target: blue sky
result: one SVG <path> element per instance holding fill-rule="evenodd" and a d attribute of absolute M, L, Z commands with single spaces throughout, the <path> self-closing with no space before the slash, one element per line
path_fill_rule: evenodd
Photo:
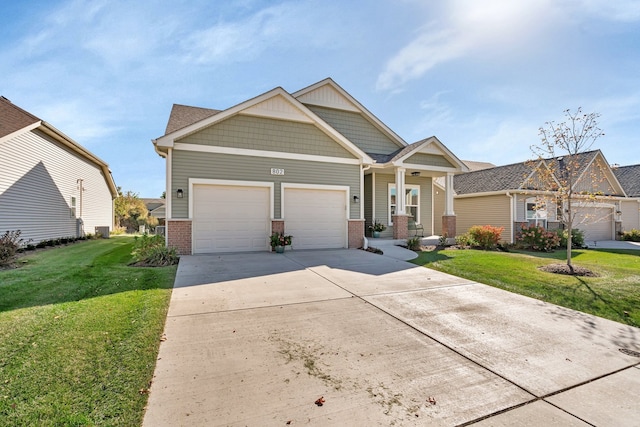
<path fill-rule="evenodd" d="M 523 161 L 533 156 L 529 146 L 539 144 L 538 128 L 550 120 L 562 120 L 565 108 L 601 113 L 599 124 L 606 135 L 595 143 L 610 163 L 640 164 L 640 0 L 390 0 L 208 1 L 29 0 L 3 3 L 0 31 L 0 94 L 48 122 L 109 163 L 117 185 L 146 197 L 159 197 L 164 189 L 164 160 L 155 153 L 150 140 L 163 134 L 173 102 L 222 110 L 279 86 L 292 93 L 329 76 L 409 143 L 434 135 L 461 159 L 492 162 L 499 165 Z"/>

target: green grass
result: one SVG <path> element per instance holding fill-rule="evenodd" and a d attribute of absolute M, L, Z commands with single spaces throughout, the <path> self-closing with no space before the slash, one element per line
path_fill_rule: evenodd
<path fill-rule="evenodd" d="M 553 263 L 566 263 L 566 252 L 560 251 L 553 253 L 510 253 L 469 250 L 442 250 L 422 253 L 413 263 L 527 296 L 634 326 L 640 326 L 640 251 L 626 250 L 572 250 L 574 265 L 585 267 L 597 273 L 600 277 L 577 277 L 541 272 L 537 267 Z"/>
<path fill-rule="evenodd" d="M 0 426 L 133 426 L 141 424 L 147 395 L 139 391 L 148 388 L 152 377 L 176 268 L 137 268 L 127 266 L 134 241 L 129 237 L 117 237 L 109 239 L 81 242 L 65 247 L 49 249 L 20 259 L 25 265 L 17 269 L 0 271 Z"/>

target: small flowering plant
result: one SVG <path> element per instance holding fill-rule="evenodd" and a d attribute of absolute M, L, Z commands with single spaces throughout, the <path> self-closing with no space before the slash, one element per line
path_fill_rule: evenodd
<path fill-rule="evenodd" d="M 369 225 L 368 229 L 369 228 L 372 231 L 381 232 L 385 230 L 386 230 L 386 226 L 381 222 L 377 220 L 374 220 L 373 224 Z"/>
<path fill-rule="evenodd" d="M 286 246 L 291 245 L 292 241 L 292 236 L 290 235 L 284 235 L 284 233 L 282 233 L 274 232 L 270 237 L 270 241 L 271 247 L 282 246 Z"/>

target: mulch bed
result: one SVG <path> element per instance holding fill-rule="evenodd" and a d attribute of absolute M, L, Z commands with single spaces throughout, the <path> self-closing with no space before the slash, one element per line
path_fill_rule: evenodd
<path fill-rule="evenodd" d="M 538 267 L 539 270 L 551 273 L 569 275 L 589 277 L 598 277 L 598 274 L 586 268 L 578 266 L 573 265 L 573 272 L 567 264 L 549 264 L 549 265 Z"/>

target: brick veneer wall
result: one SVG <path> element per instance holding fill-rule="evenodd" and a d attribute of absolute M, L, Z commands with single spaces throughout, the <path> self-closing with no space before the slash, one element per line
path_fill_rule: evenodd
<path fill-rule="evenodd" d="M 192 251 L 192 220 L 167 220 L 167 238 L 169 247 L 175 247 L 177 251 L 180 255 L 191 255 Z"/>
<path fill-rule="evenodd" d="M 348 220 L 348 248 L 355 248 L 355 249 L 363 247 L 364 230 L 365 220 L 363 219 L 359 219 L 357 220 Z"/>
<path fill-rule="evenodd" d="M 445 234 L 449 238 L 454 238 L 456 235 L 456 215 L 442 215 L 442 232 L 444 236 Z"/>
<path fill-rule="evenodd" d="M 392 215 L 393 225 L 393 239 L 408 239 L 408 221 L 409 215 L 402 215 Z"/>
<path fill-rule="evenodd" d="M 284 233 L 284 220 L 272 220 L 271 225 L 272 223 L 272 233 Z"/>

